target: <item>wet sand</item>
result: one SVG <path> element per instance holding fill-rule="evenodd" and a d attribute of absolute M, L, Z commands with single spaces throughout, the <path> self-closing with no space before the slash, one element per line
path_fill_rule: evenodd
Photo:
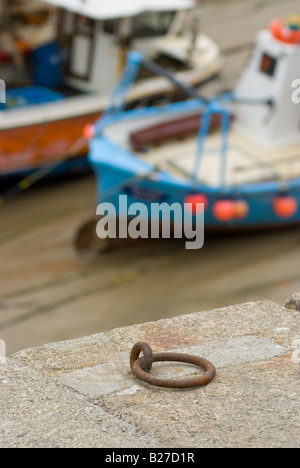
<path fill-rule="evenodd" d="M 75 233 L 81 223 L 93 216 L 95 209 L 95 182 L 92 174 L 80 177 L 61 179 L 41 184 L 11 200 L 0 209 L 0 338 L 6 341 L 8 354 L 24 348 L 96 333 L 117 327 L 255 300 L 268 299 L 284 304 L 289 296 L 300 289 L 300 228 L 290 230 L 227 236 L 206 236 L 204 248 L 198 251 L 185 251 L 183 242 L 165 241 L 148 243 L 113 252 L 88 261 L 77 258 L 72 244 Z M 227 60 L 225 75 L 227 83 L 233 82 L 243 65 L 257 30 L 266 25 L 273 16 L 284 16 L 298 9 L 298 1 L 252 1 L 227 2 L 232 6 L 226 12 L 217 5 L 205 7 L 206 20 L 205 31 L 217 40 L 222 41 Z M 245 16 L 243 42 L 238 34 L 241 29 L 238 19 Z"/>
<path fill-rule="evenodd" d="M 94 180 L 92 175 L 73 180 L 58 181 L 34 189 L 13 200 L 1 209 L 0 264 L 0 337 L 6 341 L 9 353 L 31 346 L 88 335 L 116 327 L 158 319 L 242 302 L 267 299 L 282 303 L 293 293 L 299 289 L 300 279 L 300 229 L 274 232 L 225 236 L 206 236 L 204 248 L 198 251 L 186 251 L 182 241 L 157 241 L 118 250 L 101 256 L 93 260 L 83 260 L 78 258 L 72 244 L 74 234 L 80 223 L 92 214 L 94 201 Z"/>

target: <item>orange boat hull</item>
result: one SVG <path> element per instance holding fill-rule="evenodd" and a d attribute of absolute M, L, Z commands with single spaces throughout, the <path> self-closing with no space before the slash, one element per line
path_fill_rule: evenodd
<path fill-rule="evenodd" d="M 70 148 L 82 137 L 83 129 L 87 124 L 96 121 L 99 117 L 99 113 L 60 120 L 0 131 L 0 176 L 12 175 L 34 170 L 50 161 L 62 159 L 67 155 L 70 157 L 74 156 L 79 157 L 86 156 L 88 151 L 88 146 L 84 147 L 76 155 L 67 154 Z"/>

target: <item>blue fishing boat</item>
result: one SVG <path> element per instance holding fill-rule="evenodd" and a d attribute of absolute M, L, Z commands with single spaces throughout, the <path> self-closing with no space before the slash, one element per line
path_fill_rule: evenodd
<path fill-rule="evenodd" d="M 90 150 L 89 159 L 96 176 L 98 193 L 98 203 L 110 202 L 119 210 L 119 195 L 127 195 L 128 203 L 144 202 L 150 208 L 152 203 L 180 203 L 195 213 L 197 202 L 205 205 L 205 226 L 209 229 L 229 229 L 270 228 L 298 224 L 300 220 L 300 132 L 299 128 L 300 110 L 300 40 L 295 32 L 300 32 L 300 20 L 294 17 L 286 20 L 275 20 L 269 29 L 261 32 L 258 36 L 253 54 L 233 92 L 222 94 L 211 99 L 201 96 L 196 88 L 183 85 L 174 77 L 136 52 L 129 53 L 127 64 L 122 79 L 112 95 L 110 104 L 100 120 L 90 128 Z M 187 99 L 180 102 L 125 111 L 126 97 L 142 65 L 156 74 L 161 74 L 186 93 Z M 282 26 L 282 35 L 278 36 L 278 24 Z"/>

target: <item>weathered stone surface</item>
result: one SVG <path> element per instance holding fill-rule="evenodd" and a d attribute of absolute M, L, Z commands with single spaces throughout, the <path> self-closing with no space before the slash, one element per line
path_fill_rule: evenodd
<path fill-rule="evenodd" d="M 29 369 L 0 369 L 1 416 L 0 423 L 0 447 L 56 448 L 113 447 L 161 447 L 161 443 L 145 434 L 140 434 L 138 438 L 135 425 L 124 421 L 116 415 L 111 414 L 103 409 L 97 402 L 90 402 L 78 393 L 70 391 L 65 387 L 60 386 L 50 379 L 38 374 L 30 372 Z"/>
<path fill-rule="evenodd" d="M 142 447 L 161 448 L 202 447 L 300 447 L 299 405 L 300 401 L 299 352 L 297 346 L 300 342 L 299 313 L 268 301 L 238 305 L 222 309 L 202 312 L 114 330 L 105 333 L 67 342 L 49 344 L 40 348 L 25 350 L 9 358 L 6 365 L 0 366 L 0 447 Z M 217 366 L 217 376 L 209 386 L 193 390 L 169 390 L 150 386 L 136 379 L 130 372 L 129 357 L 132 344 L 141 340 L 149 342 L 154 350 L 188 352 L 210 359 Z M 172 363 L 155 363 L 152 371 L 154 375 L 175 378 L 196 374 L 200 370 L 190 365 Z"/>
<path fill-rule="evenodd" d="M 255 336 L 246 336 L 222 341 L 217 341 L 201 346 L 186 347 L 172 350 L 172 351 L 190 354 L 204 357 L 214 363 L 217 368 L 230 367 L 234 365 L 259 361 L 266 360 L 285 353 L 287 349 L 267 339 Z M 118 357 L 118 362 L 112 362 L 92 367 L 87 367 L 61 376 L 57 381 L 91 398 L 97 398 L 112 393 L 116 391 L 120 392 L 130 386 L 133 377 L 128 372 L 128 354 L 124 353 Z M 156 364 L 152 372 L 154 375 L 156 368 L 165 367 L 164 377 L 168 378 L 174 378 L 174 372 L 178 372 L 174 364 Z M 178 366 L 180 367 L 178 377 L 186 377 L 191 376 L 198 370 L 191 366 L 184 365 L 182 370 L 182 364 Z"/>

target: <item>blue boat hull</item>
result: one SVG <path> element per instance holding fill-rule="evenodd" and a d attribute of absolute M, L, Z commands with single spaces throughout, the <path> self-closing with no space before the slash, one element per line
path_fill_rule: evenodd
<path fill-rule="evenodd" d="M 119 195 L 128 195 L 128 205 L 138 202 L 143 202 L 147 207 L 150 214 L 151 203 L 161 203 L 165 202 L 170 205 L 174 203 L 184 204 L 188 196 L 192 194 L 204 194 L 207 200 L 205 215 L 205 229 L 221 230 L 228 229 L 235 230 L 257 228 L 273 228 L 291 226 L 300 223 L 300 177 L 288 182 L 288 194 L 298 202 L 297 212 L 288 217 L 279 216 L 274 210 L 274 202 L 281 192 L 282 188 L 279 181 L 271 181 L 239 186 L 238 190 L 229 187 L 224 195 L 219 189 L 199 184 L 192 189 L 190 180 L 180 180 L 165 172 L 155 172 L 155 168 L 141 160 L 132 153 L 117 146 L 102 135 L 93 139 L 90 144 L 89 161 L 96 175 L 97 187 L 97 203 L 109 202 L 113 204 L 119 214 Z M 214 206 L 219 200 L 225 198 L 229 200 L 243 200 L 248 206 L 247 214 L 240 219 L 231 219 L 227 221 L 217 219 L 214 212 Z M 147 173 L 156 175 L 148 180 L 142 175 Z M 141 174 L 140 180 L 134 180 L 137 174 Z"/>

